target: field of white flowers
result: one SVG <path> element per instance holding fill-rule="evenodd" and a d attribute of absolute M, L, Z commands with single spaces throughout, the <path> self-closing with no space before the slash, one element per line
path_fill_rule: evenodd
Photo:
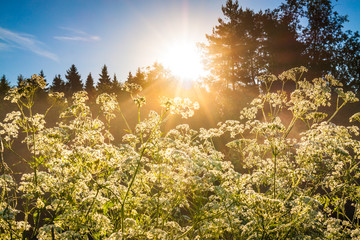
<path fill-rule="evenodd" d="M 359 133 L 358 124 L 360 113 L 354 114 L 347 126 L 336 125 L 332 121 L 345 105 L 358 101 L 354 93 L 343 91 L 338 81 L 329 76 L 308 81 L 302 80 L 302 74 L 306 69 L 302 67 L 289 70 L 278 76 L 268 75 L 260 77 L 264 90 L 249 106 L 241 111 L 239 119 L 219 123 L 217 128 L 194 130 L 184 124 L 166 132 L 161 131 L 163 124 L 170 117 L 191 117 L 199 106 L 188 99 L 163 99 L 161 112 L 151 112 L 144 120 L 139 116 L 138 123 L 133 129 L 123 120 L 128 133 L 122 136 L 121 144 L 115 144 L 113 135 L 109 129 L 115 116 L 123 115 L 114 95 L 101 94 L 96 101 L 100 106 L 104 121 L 93 116 L 88 105 L 86 91 L 73 94 L 72 103 L 60 116 L 56 126 L 47 127 L 45 117 L 48 112 L 41 114 L 32 112 L 35 90 L 45 87 L 44 80 L 35 75 L 20 87 L 11 89 L 6 98 L 18 106 L 18 110 L 7 114 L 0 124 L 1 148 L 0 197 L 0 239 L 241 239 L 360 239 L 359 219 L 360 215 L 360 142 L 356 137 Z M 236 172 L 230 161 L 226 161 L 223 154 L 216 149 L 212 139 L 226 137 L 234 139 L 226 145 L 238 154 L 247 173 Z M 31 170 L 23 173 L 14 172 L 13 167 L 4 156 L 4 151 L 9 151 Z M 32 155 L 25 158 L 13 144 L 21 136 L 26 136 L 20 140 Z M 54 105 L 62 101 L 63 93 L 51 93 Z M 145 103 L 145 98 L 139 97 L 133 99 L 139 110 Z M 307 127 L 299 134 L 291 134 L 298 123 Z M 292 92 L 284 91 L 286 83 L 295 86 Z M 327 114 L 331 101 L 336 104 L 332 114 Z M 278 91 L 272 91 L 273 83 L 282 86 Z"/>

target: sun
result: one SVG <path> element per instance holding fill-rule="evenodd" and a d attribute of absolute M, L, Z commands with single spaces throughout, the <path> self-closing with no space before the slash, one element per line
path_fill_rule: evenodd
<path fill-rule="evenodd" d="M 186 42 L 181 42 L 179 43 L 174 43 L 168 46 L 165 52 L 164 56 L 161 61 L 164 66 L 170 70 L 172 74 L 184 81 L 195 81 L 205 74 L 204 66 L 203 66 L 201 57 L 200 52 L 195 43 L 194 44 Z"/>

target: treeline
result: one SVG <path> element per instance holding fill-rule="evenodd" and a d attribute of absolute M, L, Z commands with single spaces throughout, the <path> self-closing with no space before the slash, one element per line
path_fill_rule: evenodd
<path fill-rule="evenodd" d="M 207 80 L 208 84 L 214 89 L 228 88 L 234 90 L 241 87 L 259 84 L 258 76 L 265 73 L 279 74 L 285 70 L 299 66 L 304 66 L 309 69 L 306 78 L 322 77 L 329 73 L 341 81 L 346 89 L 356 91 L 359 95 L 360 79 L 360 37 L 359 32 L 345 31 L 344 24 L 348 21 L 347 16 L 343 16 L 337 13 L 331 0 L 287 0 L 275 9 L 256 12 L 250 9 L 241 7 L 237 1 L 228 0 L 222 8 L 223 17 L 219 19 L 211 34 L 207 35 L 207 42 L 202 45 L 207 66 L 211 73 Z"/>
<path fill-rule="evenodd" d="M 72 96 L 74 93 L 82 90 L 87 92 L 89 99 L 87 103 L 95 114 L 100 114 L 100 110 L 96 102 L 96 97 L 103 93 L 115 94 L 124 114 L 131 126 L 137 124 L 136 105 L 132 100 L 139 95 L 146 98 L 146 104 L 142 109 L 142 116 L 146 117 L 151 110 L 159 111 L 161 98 L 166 97 L 173 98 L 177 96 L 190 99 L 199 102 L 201 107 L 196 115 L 197 119 L 188 119 L 187 122 L 193 126 L 198 127 L 214 127 L 219 120 L 220 115 L 218 110 L 219 102 L 214 93 L 209 92 L 206 88 L 195 82 L 189 88 L 188 84 L 184 84 L 175 77 L 162 64 L 155 62 L 153 65 L 137 69 L 135 73 L 130 72 L 125 80 L 120 81 L 115 74 L 111 77 L 107 66 L 103 65 L 101 71 L 96 79 L 95 74 L 89 73 L 85 79 L 82 78 L 77 68 L 73 63 L 67 71 L 64 77 L 58 74 L 50 82 L 42 69 L 38 75 L 45 80 L 47 87 L 44 89 L 38 89 L 34 96 L 34 112 L 45 112 L 48 107 L 52 105 L 52 98 L 48 97 L 48 93 L 57 92 L 63 92 L 68 103 L 58 104 L 52 108 L 51 113 L 47 115 L 47 122 L 51 125 L 55 124 L 58 120 L 59 113 L 63 111 L 68 105 L 72 103 Z M 5 75 L 2 75 L 0 83 L 0 118 L 3 119 L 7 113 L 16 109 L 16 105 L 3 99 L 10 88 L 20 87 L 24 83 L 32 78 L 19 75 L 15 86 L 11 86 Z M 168 125 L 164 128 L 170 128 L 180 123 L 178 118 L 168 122 Z M 116 132 L 122 134 L 123 126 L 114 124 L 111 128 L 116 128 Z M 121 123 L 122 119 L 120 115 L 116 120 Z M 247 101 L 243 104 L 238 106 L 244 106 Z"/>
<path fill-rule="evenodd" d="M 124 83 L 137 84 L 142 88 L 146 88 L 154 84 L 162 84 L 174 82 L 174 77 L 160 63 L 154 63 L 153 65 L 142 69 L 139 67 L 134 75 L 130 71 L 127 78 L 122 84 L 117 78 L 116 74 L 110 77 L 107 66 L 105 64 L 102 68 L 96 85 L 94 78 L 90 72 L 88 75 L 84 83 L 78 71 L 77 67 L 73 64 L 66 72 L 65 79 L 59 74 L 55 76 L 50 84 L 49 84 L 42 69 L 38 75 L 43 77 L 47 84 L 47 88 L 44 89 L 45 92 L 63 92 L 66 97 L 71 97 L 73 93 L 83 90 L 87 91 L 90 98 L 93 98 L 97 95 L 103 93 L 112 93 L 121 94 Z M 0 82 L 0 95 L 4 96 L 8 90 L 12 87 L 7 79 L 5 75 L 2 75 Z M 17 79 L 17 87 L 21 86 L 22 83 L 28 79 L 22 75 L 19 75 Z"/>

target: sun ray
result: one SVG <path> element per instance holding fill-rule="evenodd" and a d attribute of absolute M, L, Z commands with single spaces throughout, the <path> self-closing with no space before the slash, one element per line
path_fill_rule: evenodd
<path fill-rule="evenodd" d="M 177 43 L 174 43 L 168 46 L 161 61 L 165 67 L 169 69 L 175 76 L 179 78 L 183 81 L 196 81 L 205 74 L 204 66 L 203 66 L 200 53 L 197 48 L 195 42 L 194 44 L 187 42 L 181 42 Z"/>

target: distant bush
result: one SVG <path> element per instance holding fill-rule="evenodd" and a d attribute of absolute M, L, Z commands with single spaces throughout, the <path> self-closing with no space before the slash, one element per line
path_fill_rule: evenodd
<path fill-rule="evenodd" d="M 344 105 L 358 100 L 352 92 L 343 92 L 338 81 L 329 76 L 308 81 L 300 80 L 305 67 L 290 69 L 278 76 L 268 75 L 259 77 L 265 89 L 248 107 L 241 111 L 239 120 L 229 120 L 212 129 L 193 130 L 187 125 L 183 124 L 165 133 L 160 127 L 172 113 L 185 118 L 192 116 L 199 105 L 187 99 L 163 99 L 161 113 L 151 112 L 144 120 L 139 116 L 137 125 L 131 130 L 124 117 L 122 125 L 128 130 L 122 137 L 122 144 L 113 144 L 114 138 L 109 129 L 116 114 L 123 115 L 114 95 L 101 94 L 96 101 L 100 106 L 104 121 L 94 117 L 86 104 L 87 92 L 78 92 L 73 95 L 73 102 L 59 117 L 59 121 L 55 127 L 46 127 L 45 114 L 32 113 L 33 99 L 36 89 L 45 87 L 43 79 L 35 75 L 19 88 L 11 88 L 6 99 L 18 105 L 18 110 L 7 114 L 0 124 L 1 145 L 0 206 L 0 239 L 7 239 L 257 239 L 340 239 L 349 238 L 360 239 L 359 219 L 360 209 L 359 161 L 360 153 L 360 142 L 353 137 L 360 133 L 357 126 L 338 126 L 331 121 Z M 212 138 L 227 135 L 234 139 L 226 145 L 239 154 L 239 159 L 247 173 L 236 172 L 231 162 L 225 161 L 222 153 L 216 150 Z M 14 161 L 3 157 L 3 151 L 9 151 L 29 168 L 29 172 L 14 172 Z M 29 150 L 30 157 L 22 156 L 14 146 L 14 141 L 20 141 Z M 322 109 L 329 108 L 332 96 L 337 99 L 335 110 L 329 117 Z M 54 105 L 63 100 L 63 93 L 50 93 Z M 144 97 L 132 98 L 139 109 L 147 102 Z M 298 134 L 291 133 L 299 122 L 304 122 L 306 127 Z M 282 89 L 272 92 L 271 87 L 275 81 L 281 81 Z M 284 85 L 291 82 L 295 85 L 295 90 L 290 93 L 285 91 Z M 359 113 L 352 116 L 351 121 L 360 121 Z"/>

